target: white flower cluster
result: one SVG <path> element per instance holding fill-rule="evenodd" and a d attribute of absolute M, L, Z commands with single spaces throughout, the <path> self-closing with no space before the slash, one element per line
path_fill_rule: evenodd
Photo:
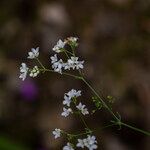
<path fill-rule="evenodd" d="M 33 66 L 35 67 L 31 70 L 29 75 L 31 76 L 29 77 L 36 77 L 40 72 L 38 66 Z"/>
<path fill-rule="evenodd" d="M 75 69 L 80 70 L 78 69 L 83 69 L 83 65 L 84 61 L 78 61 L 78 57 L 71 57 L 71 59 L 68 59 L 66 64 L 65 62 L 64 65 L 64 69 L 67 70 L 73 69 L 74 70 Z"/>
<path fill-rule="evenodd" d="M 63 111 L 61 115 L 65 117 L 66 117 L 71 113 L 73 113 L 72 109 L 70 107 L 71 102 L 73 102 L 73 99 L 78 97 L 81 96 L 81 91 L 79 91 L 81 90 L 77 91 L 74 89 L 73 89 L 67 93 L 64 94 L 64 96 L 63 105 L 66 105 L 67 107 L 68 108 L 64 107 L 63 107 Z M 84 115 L 89 114 L 88 109 L 87 111 L 87 107 L 86 109 L 84 104 L 83 106 L 81 102 L 75 107 Z"/>
<path fill-rule="evenodd" d="M 20 69 L 20 74 L 19 78 L 20 78 L 24 81 L 27 75 L 29 69 L 25 63 L 22 63 Z"/>
<path fill-rule="evenodd" d="M 83 139 L 78 139 L 78 142 L 76 146 L 82 148 L 86 147 L 90 150 L 93 150 L 98 148 L 96 138 L 97 137 L 88 135 L 87 138 Z"/>
<path fill-rule="evenodd" d="M 67 41 L 74 43 L 76 43 L 78 39 L 77 37 L 69 37 L 68 36 Z"/>
<path fill-rule="evenodd" d="M 63 41 L 60 39 L 59 39 L 57 43 L 53 48 L 52 50 L 56 52 L 57 53 L 63 52 L 64 50 L 65 45 L 71 43 L 74 45 L 77 45 L 77 42 L 78 38 L 76 37 L 69 37 Z"/>
<path fill-rule="evenodd" d="M 81 90 L 77 91 L 74 89 L 71 90 L 67 93 L 64 94 L 64 99 L 63 104 L 68 106 L 69 108 L 70 106 L 71 100 L 72 98 L 76 98 L 80 96 L 81 96 L 81 91 L 79 91 Z"/>
<path fill-rule="evenodd" d="M 23 64 L 22 62 L 20 69 L 20 74 L 19 78 L 23 80 L 23 82 L 26 78 L 29 71 L 30 72 L 29 76 L 32 77 L 36 77 L 40 72 L 38 67 L 36 66 L 35 65 L 31 71 L 24 62 Z M 32 48 L 30 52 L 28 52 L 28 55 L 30 55 L 26 58 L 33 59 L 34 59 L 38 57 L 39 55 L 39 47 L 35 48 L 36 49 Z"/>
<path fill-rule="evenodd" d="M 60 137 L 61 135 L 61 129 L 57 129 L 57 128 L 52 132 L 55 138 L 56 139 Z M 71 144 L 71 143 L 68 142 L 66 146 L 63 147 L 63 150 L 74 150 L 74 149 Z"/>
<path fill-rule="evenodd" d="M 78 91 L 74 89 L 73 89 L 68 92 L 64 94 L 63 106 L 64 105 L 66 106 L 64 107 L 63 108 L 63 112 L 60 114 L 65 117 L 66 117 L 71 113 L 73 113 L 73 110 L 71 108 L 71 103 L 77 104 L 75 103 L 77 103 L 77 99 L 76 98 L 80 96 L 81 96 L 81 92 L 79 89 Z M 92 150 L 96 149 L 97 145 L 94 143 L 97 143 L 96 139 L 95 141 L 95 136 L 92 136 L 92 138 L 89 134 L 87 138 L 82 140 L 80 139 L 78 139 L 78 142 L 76 146 L 79 147 L 83 148 L 86 147 L 90 149 L 88 150 Z M 86 107 L 85 109 L 85 105 L 82 105 L 81 101 L 76 107 L 78 111 L 79 111 L 84 115 L 89 114 L 88 110 L 87 109 Z M 56 128 L 53 132 L 52 132 L 55 138 L 55 139 L 61 136 L 61 130 Z M 63 150 L 74 150 L 73 145 L 71 143 L 67 143 L 67 145 L 63 147 Z"/>
<path fill-rule="evenodd" d="M 77 141 L 79 142 L 75 145 L 80 148 L 85 148 L 86 146 L 89 150 L 93 150 L 98 148 L 96 138 L 95 136 L 87 135 L 87 138 L 83 139 L 78 139 Z M 61 135 L 61 130 L 56 128 L 53 132 L 52 132 L 55 137 L 55 139 L 59 138 Z M 71 143 L 67 143 L 67 145 L 63 147 L 63 150 L 74 150 L 74 148 L 73 148 Z"/>
<path fill-rule="evenodd" d="M 73 56 L 72 56 L 65 62 L 61 59 L 58 60 L 58 58 L 56 54 L 55 55 L 50 57 L 51 58 L 52 68 L 53 68 L 55 72 L 62 73 L 62 69 L 67 70 L 73 69 L 73 70 L 75 69 L 80 70 L 78 69 L 83 69 L 83 65 L 84 61 L 79 61 L 78 59 L 80 58 Z M 67 41 L 66 39 L 64 43 L 62 40 L 59 40 L 55 46 L 54 45 L 53 51 L 57 52 L 55 53 L 59 53 L 67 50 L 64 49 L 65 44 L 66 44 L 71 41 L 72 43 L 76 43 L 77 42 L 77 38 L 73 37 L 69 37 L 71 38 L 67 38 Z"/>
<path fill-rule="evenodd" d="M 78 38 L 76 37 L 67 37 L 69 38 L 65 39 L 65 43 L 69 44 L 70 46 L 74 46 L 71 48 L 75 47 L 74 48 L 78 46 L 78 41 L 77 43 Z"/>
<path fill-rule="evenodd" d="M 59 73 L 62 74 L 62 69 L 67 70 L 74 69 L 72 70 L 78 69 L 76 70 L 83 69 L 83 65 L 84 61 L 80 61 L 78 60 L 79 58 L 74 56 L 70 56 L 66 62 L 65 63 L 62 59 L 58 59 L 57 54 L 53 55 L 55 56 L 51 56 L 51 59 L 52 67 L 54 71 Z M 60 39 L 57 43 L 53 48 L 52 50 L 56 52 L 56 53 L 60 53 L 61 52 L 66 51 L 64 48 L 66 44 L 69 44 L 70 42 L 74 45 L 77 45 L 77 42 L 78 38 L 74 37 L 70 37 L 63 41 Z M 28 71 L 31 73 L 29 74 L 31 77 L 35 77 L 39 74 L 39 70 L 37 66 L 36 66 L 30 71 L 30 70 L 25 63 L 22 63 L 20 69 L 20 74 L 19 78 L 20 78 L 24 81 L 27 75 Z M 37 59 L 39 55 L 39 47 L 35 48 L 31 48 L 31 50 L 32 51 L 28 52 L 28 59 Z"/>
<path fill-rule="evenodd" d="M 57 55 L 56 53 L 53 57 L 52 55 L 51 58 L 52 68 L 53 68 L 55 72 L 62 73 L 62 69 L 64 66 L 63 60 L 62 59 L 58 60 Z"/>
<path fill-rule="evenodd" d="M 55 55 L 50 57 L 53 70 L 61 74 L 63 70 L 71 70 L 69 69 L 75 70 L 79 70 L 84 68 L 83 63 L 84 65 L 84 61 L 79 61 L 79 58 L 75 56 L 75 54 L 74 50 L 78 45 L 77 40 L 78 42 L 78 38 L 74 37 L 70 37 L 62 41 L 61 38 L 53 48 L 52 50 L 57 53 L 59 53 L 63 52 L 66 54 L 67 58 L 68 59 L 64 61 L 63 59 L 58 59 L 57 54 L 53 54 Z M 63 106 L 63 111 L 61 114 L 61 116 L 66 117 L 70 115 L 71 113 L 75 113 L 84 115 L 88 115 L 90 113 L 89 112 L 85 105 L 80 102 L 77 101 L 77 97 L 81 96 L 81 92 L 82 91 L 73 89 L 68 92 L 64 94 Z M 24 81 L 26 78 L 28 73 L 29 75 L 29 76 L 34 78 L 35 77 L 42 71 L 48 70 L 42 65 L 38 58 L 39 54 L 39 47 L 35 48 L 31 48 L 31 50 L 32 51 L 28 52 L 28 59 L 36 59 L 42 68 L 41 70 L 38 66 L 35 66 L 31 69 L 29 69 L 25 63 L 22 63 L 20 67 L 20 74 L 19 78 L 20 78 Z M 91 135 L 87 135 L 87 138 L 83 139 L 77 139 L 77 144 L 71 144 L 73 143 L 69 141 L 63 148 L 63 150 L 74 150 L 76 147 L 81 148 L 88 148 L 89 150 L 93 150 L 98 148 L 97 144 L 96 137 Z M 69 134 L 60 129 L 56 128 L 52 133 L 53 134 L 55 139 L 59 138 L 62 134 L 66 134 L 66 135 L 68 138 L 69 139 Z M 71 49 L 69 52 L 66 48 L 64 47 L 68 44 Z M 70 106 L 74 105 L 73 106 L 73 107 Z M 75 108 L 75 112 L 74 110 Z"/>

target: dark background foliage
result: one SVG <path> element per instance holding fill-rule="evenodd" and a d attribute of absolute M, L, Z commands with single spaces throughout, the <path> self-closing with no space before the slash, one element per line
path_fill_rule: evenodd
<path fill-rule="evenodd" d="M 26 59 L 28 51 L 33 47 L 40 46 L 40 59 L 46 66 L 51 67 L 50 61 L 50 57 L 53 53 L 52 48 L 60 37 L 62 39 L 71 36 L 75 36 L 79 37 L 79 46 L 77 50 L 78 56 L 85 60 L 85 65 L 84 74 L 94 87 L 105 97 L 110 94 L 115 98 L 114 111 L 118 111 L 121 115 L 123 120 L 130 124 L 146 130 L 150 130 L 150 58 L 150 0 L 53 0 L 0 0 L 0 150 L 52 150 L 61 149 L 66 142 L 63 138 L 56 140 L 53 139 L 51 131 L 57 127 L 69 131 L 76 131 L 84 129 L 81 123 L 76 117 L 72 117 L 65 119 L 61 117 L 63 94 L 72 88 L 81 89 L 83 92 L 82 102 L 87 103 L 89 109 L 92 109 L 89 102 L 92 94 L 86 86 L 82 82 L 55 74 L 43 74 L 34 79 L 29 78 L 23 82 L 18 78 L 19 74 L 19 69 L 21 62 L 26 62 L 31 66 L 35 64 Z M 115 127 L 94 133 L 98 137 L 99 149 L 108 150 L 150 150 L 150 138 L 126 128 L 119 129 Z M 95 128 L 100 128 L 109 123 L 110 116 L 106 111 L 102 110 L 92 116 L 86 117 L 89 126 Z"/>

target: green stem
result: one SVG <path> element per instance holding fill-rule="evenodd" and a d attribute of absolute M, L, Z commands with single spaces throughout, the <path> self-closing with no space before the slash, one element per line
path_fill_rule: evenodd
<path fill-rule="evenodd" d="M 65 72 L 61 74 L 68 76 L 76 78 L 74 79 L 79 79 L 83 81 L 92 91 L 99 99 L 102 103 L 105 108 L 109 111 L 116 120 L 117 122 L 113 124 L 116 125 L 122 125 L 136 131 L 144 134 L 150 136 L 150 132 L 145 131 L 132 126 L 122 122 L 121 121 L 107 105 L 99 95 L 96 91 L 83 77 L 74 75 L 67 73 L 66 74 Z M 37 59 L 37 60 L 42 67 L 44 69 L 39 69 L 42 71 L 55 72 L 54 70 L 46 69 L 41 62 Z"/>
<path fill-rule="evenodd" d="M 68 59 L 69 59 L 69 56 L 65 50 L 64 51 L 64 52 Z"/>
<path fill-rule="evenodd" d="M 81 77 L 71 74 L 65 72 L 61 74 L 59 73 L 57 74 L 69 76 L 77 79 L 81 79 Z M 45 69 L 41 69 L 39 70 L 45 72 L 49 72 L 58 73 L 53 70 L 44 68 Z"/>
<path fill-rule="evenodd" d="M 98 129 L 93 130 L 88 132 L 84 132 L 79 134 L 75 134 L 72 136 L 76 137 L 89 134 L 92 132 L 97 132 L 98 130 L 102 131 L 102 130 L 116 125 L 118 124 L 115 123 L 108 125 Z"/>
<path fill-rule="evenodd" d="M 76 97 L 73 98 L 73 102 L 75 106 L 75 108 L 76 108 L 78 113 L 77 113 L 79 116 L 82 122 L 86 128 L 90 130 L 90 128 L 88 126 L 81 113 L 80 110 L 79 111 L 76 107 L 76 101 L 77 101 Z"/>
<path fill-rule="evenodd" d="M 45 69 L 45 67 L 44 66 L 38 58 L 36 58 L 36 59 L 43 69 Z"/>
<path fill-rule="evenodd" d="M 145 131 L 140 129 L 127 124 L 122 122 L 120 122 L 121 124 L 122 125 L 136 131 L 144 134 L 150 136 L 150 132 Z"/>
<path fill-rule="evenodd" d="M 66 50 L 67 53 L 73 56 L 74 54 Z"/>
<path fill-rule="evenodd" d="M 92 86 L 83 78 L 82 79 L 82 80 L 92 91 L 99 99 L 103 105 L 112 115 L 116 120 L 120 120 L 118 118 L 114 113 L 109 107 L 103 100 Z"/>
<path fill-rule="evenodd" d="M 82 114 L 80 113 L 79 115 L 83 123 L 88 130 L 89 128 L 87 124 L 83 118 Z"/>
<path fill-rule="evenodd" d="M 70 46 L 72 50 L 74 58 L 75 56 L 75 51 L 73 46 L 71 44 Z"/>

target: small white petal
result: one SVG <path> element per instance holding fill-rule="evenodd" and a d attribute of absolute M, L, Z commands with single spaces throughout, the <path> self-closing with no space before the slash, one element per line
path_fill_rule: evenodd
<path fill-rule="evenodd" d="M 26 58 L 32 59 L 37 58 L 39 55 L 39 47 L 35 48 L 37 49 L 32 48 L 30 52 L 28 52 L 28 55 L 30 55 Z"/>
<path fill-rule="evenodd" d="M 70 143 L 67 143 L 67 145 L 63 147 L 63 150 L 74 150 L 74 149 Z"/>
<path fill-rule="evenodd" d="M 64 106 L 63 110 L 64 111 L 60 114 L 65 117 L 69 116 L 70 113 L 72 113 L 72 109 L 70 108 L 66 109 Z"/>
<path fill-rule="evenodd" d="M 20 74 L 19 78 L 20 78 L 24 81 L 27 75 L 29 69 L 25 63 L 22 63 L 20 69 Z"/>
<path fill-rule="evenodd" d="M 52 132 L 55 137 L 55 139 L 60 137 L 61 135 L 61 130 L 56 128 L 53 132 Z"/>
<path fill-rule="evenodd" d="M 84 104 L 83 106 L 81 102 L 75 107 L 79 110 L 80 110 L 83 115 L 89 114 L 88 109 L 87 111 L 87 107 L 86 109 Z"/>
<path fill-rule="evenodd" d="M 78 142 L 76 146 L 79 147 L 84 148 L 85 144 L 84 146 L 84 141 L 82 139 L 78 139 Z"/>
<path fill-rule="evenodd" d="M 56 52 L 56 53 L 60 53 L 62 48 L 64 48 L 65 44 L 65 42 L 64 42 L 60 39 L 57 43 L 53 48 L 52 50 Z"/>

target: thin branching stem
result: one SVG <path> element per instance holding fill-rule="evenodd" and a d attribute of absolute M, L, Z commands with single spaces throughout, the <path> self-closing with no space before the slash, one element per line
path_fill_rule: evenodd
<path fill-rule="evenodd" d="M 140 129 L 127 124 L 122 122 L 120 122 L 122 126 L 124 126 L 136 131 L 144 134 L 150 136 L 150 132 L 145 131 Z"/>
<path fill-rule="evenodd" d="M 76 79 L 82 80 L 91 90 L 99 99 L 103 105 L 110 113 L 114 118 L 115 120 L 113 124 L 113 125 L 117 125 L 121 126 L 121 125 L 129 128 L 136 131 L 144 134 L 148 136 L 150 136 L 150 132 L 145 131 L 140 129 L 127 124 L 121 121 L 121 119 L 115 115 L 115 114 L 104 101 L 97 92 L 86 80 L 83 76 L 79 76 L 64 72 L 61 74 L 64 75 L 72 77 Z M 43 68 L 39 70 L 45 72 L 47 71 L 48 72 L 54 72 L 52 73 L 56 72 L 54 70 L 46 69 L 43 65 L 39 60 L 38 58 L 37 60 L 41 66 Z M 86 127 L 87 126 L 88 128 L 87 124 L 84 123 Z M 82 121 L 84 122 L 84 118 Z M 81 120 L 83 118 L 82 116 Z"/>

